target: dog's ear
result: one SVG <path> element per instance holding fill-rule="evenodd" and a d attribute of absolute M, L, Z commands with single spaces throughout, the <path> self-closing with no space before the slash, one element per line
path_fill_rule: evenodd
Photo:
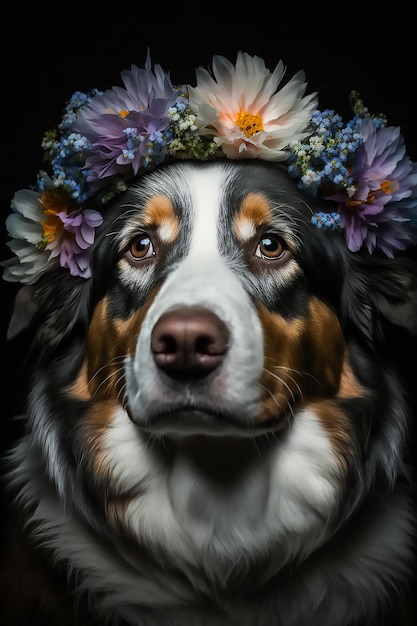
<path fill-rule="evenodd" d="M 349 253 L 345 284 L 342 290 L 342 314 L 356 326 L 369 342 L 373 343 L 383 341 L 387 327 L 395 327 L 413 335 L 417 337 L 417 264 L 414 259 L 403 257 L 392 259 L 375 259 L 371 257 L 363 257 L 359 254 Z"/>
<path fill-rule="evenodd" d="M 62 268 L 55 268 L 42 275 L 34 285 L 25 285 L 21 287 L 16 296 L 6 338 L 11 341 L 26 330 L 33 339 L 32 346 L 40 346 L 46 349 L 55 347 L 78 326 L 85 326 L 88 320 L 89 310 L 90 279 L 69 276 L 63 276 Z"/>

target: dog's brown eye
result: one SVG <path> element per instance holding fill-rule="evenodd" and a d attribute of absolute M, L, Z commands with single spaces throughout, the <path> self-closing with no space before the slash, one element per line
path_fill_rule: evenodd
<path fill-rule="evenodd" d="M 268 234 L 263 236 L 258 245 L 255 252 L 255 255 L 265 259 L 272 260 L 280 258 L 286 249 L 278 236 Z"/>
<path fill-rule="evenodd" d="M 149 258 L 155 255 L 153 244 L 150 238 L 146 235 L 141 235 L 132 241 L 128 250 L 128 253 L 132 259 L 136 261 Z"/>

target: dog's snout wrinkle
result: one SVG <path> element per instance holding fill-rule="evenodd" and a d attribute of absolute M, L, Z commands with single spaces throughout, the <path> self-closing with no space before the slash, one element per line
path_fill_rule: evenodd
<path fill-rule="evenodd" d="M 180 307 L 162 315 L 156 323 L 151 333 L 151 349 L 156 365 L 172 378 L 187 379 L 203 378 L 209 374 L 221 364 L 228 348 L 229 333 L 225 324 L 215 313 L 206 308 L 192 307 Z"/>

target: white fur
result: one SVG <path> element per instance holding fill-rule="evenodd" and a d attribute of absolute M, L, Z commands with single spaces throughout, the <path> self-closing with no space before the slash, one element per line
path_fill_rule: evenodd
<path fill-rule="evenodd" d="M 300 412 L 288 433 L 279 441 L 271 441 L 269 448 L 259 451 L 254 442 L 252 455 L 245 460 L 249 468 L 233 486 L 219 486 L 197 467 L 187 442 L 180 439 L 176 442 L 174 460 L 169 462 L 163 455 L 163 450 L 156 451 L 140 432 L 133 429 L 127 415 L 120 411 L 115 417 L 112 426 L 108 431 L 104 448 L 109 465 L 113 467 L 114 483 L 130 489 L 135 487 L 142 495 L 134 499 L 128 507 L 126 515 L 126 524 L 138 539 L 163 550 L 172 563 L 194 566 L 205 571 L 215 581 L 224 565 L 224 579 L 240 559 L 245 561 L 268 552 L 274 545 L 281 556 L 273 562 L 274 574 L 291 559 L 303 557 L 320 544 L 329 528 L 322 518 L 331 522 L 338 495 L 339 466 L 322 426 L 314 414 L 307 411 Z M 240 443 L 231 441 L 231 451 Z M 211 445 L 207 439 L 202 445 Z M 212 462 L 220 462 L 220 456 Z"/>

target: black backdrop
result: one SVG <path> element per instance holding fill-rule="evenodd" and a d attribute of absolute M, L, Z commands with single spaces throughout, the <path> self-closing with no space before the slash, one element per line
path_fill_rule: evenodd
<path fill-rule="evenodd" d="M 307 2 L 254 0 L 248 5 L 241 2 L 172 0 L 168 3 L 158 3 L 153 0 L 127 1 L 120 3 L 50 3 L 9 6 L 8 16 L 3 18 L 1 89 L 1 178 L 0 259 L 9 258 L 4 220 L 9 213 L 10 201 L 16 189 L 26 188 L 35 182 L 42 155 L 40 145 L 44 132 L 59 122 L 64 105 L 74 91 L 94 87 L 104 89 L 120 83 L 120 71 L 133 65 L 143 66 L 149 46 L 153 62 L 170 71 L 173 82 L 188 82 L 194 85 L 195 67 L 209 65 L 214 54 L 223 54 L 233 62 L 239 50 L 263 57 L 271 71 L 281 58 L 287 67 L 287 78 L 300 69 L 305 71 L 310 91 L 319 91 L 320 108 L 336 108 L 347 120 L 351 114 L 348 97 L 352 88 L 359 91 L 371 112 L 386 114 L 391 125 L 401 125 L 411 159 L 417 160 L 417 111 L 415 91 L 417 59 L 417 27 L 416 10 L 412 1 L 397 0 L 383 7 L 382 3 L 366 0 L 349 2 L 321 0 Z M 5 340 L 7 327 L 16 286 L 0 280 L 2 373 L 0 437 L 1 447 L 6 447 L 10 437 L 9 417 L 21 400 L 21 387 L 18 371 L 19 358 Z"/>

